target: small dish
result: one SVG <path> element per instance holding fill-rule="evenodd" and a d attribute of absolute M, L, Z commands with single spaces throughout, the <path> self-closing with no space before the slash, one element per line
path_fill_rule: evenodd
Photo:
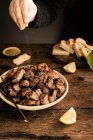
<path fill-rule="evenodd" d="M 7 47 L 9 48 L 5 48 L 3 51 L 3 54 L 6 56 L 10 57 L 14 57 L 20 54 L 21 52 L 21 50 L 17 47 Z"/>
<path fill-rule="evenodd" d="M 53 106 L 57 104 L 64 99 L 67 94 L 69 89 L 69 85 L 68 82 L 64 76 L 60 73 L 58 71 L 54 70 L 58 75 L 64 79 L 65 83 L 65 91 L 60 98 L 59 98 L 53 102 L 46 105 L 32 106 L 18 105 L 19 108 L 23 110 L 42 110 Z M 10 101 L 0 92 L 0 98 L 6 103 L 13 107 L 15 107 L 15 105 Z M 2 82 L 2 78 L 1 77 L 6 75 L 9 71 L 6 71 L 5 73 L 0 76 L 0 84 Z M 19 68 L 17 67 L 15 68 L 13 69 L 15 69 Z M 26 66 L 21 66 L 24 67 Z"/>

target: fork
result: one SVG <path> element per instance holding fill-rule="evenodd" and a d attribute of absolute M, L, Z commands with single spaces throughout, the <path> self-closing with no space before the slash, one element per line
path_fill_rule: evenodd
<path fill-rule="evenodd" d="M 4 96 L 8 96 L 6 98 L 12 102 L 21 115 L 22 115 L 24 122 L 27 122 L 25 123 L 30 122 L 28 120 L 22 111 L 14 101 L 9 94 L 6 94 L 0 87 L 0 91 Z"/>

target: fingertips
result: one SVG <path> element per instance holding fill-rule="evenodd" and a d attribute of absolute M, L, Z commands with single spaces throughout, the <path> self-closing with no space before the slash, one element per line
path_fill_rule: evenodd
<path fill-rule="evenodd" d="M 25 26 L 22 16 L 21 12 L 20 3 L 18 3 L 20 2 L 16 3 L 15 12 L 15 16 L 16 14 L 17 21 L 21 29 L 22 28 Z"/>
<path fill-rule="evenodd" d="M 13 12 L 11 15 L 11 17 L 16 24 L 20 30 L 26 29 L 25 28 L 25 26 L 20 26 L 19 24 L 20 20 L 19 22 L 15 15 Z"/>
<path fill-rule="evenodd" d="M 18 24 L 16 16 L 14 10 L 14 2 L 13 0 L 10 4 L 9 9 L 9 13 L 14 22 L 16 23 L 19 28 L 20 28 L 19 24 Z"/>
<path fill-rule="evenodd" d="M 19 0 L 15 0 L 11 1 L 9 8 L 9 13 L 14 22 L 15 22 L 20 29 L 21 30 L 22 30 L 26 27 L 23 21 L 21 13 L 19 4 Z"/>
<path fill-rule="evenodd" d="M 26 27 L 28 27 L 29 23 L 28 24 L 27 22 Z"/>
<path fill-rule="evenodd" d="M 17 18 L 17 22 L 21 31 L 22 30 L 25 28 L 25 24 L 23 22 L 21 18 Z"/>
<path fill-rule="evenodd" d="M 29 8 L 28 10 L 29 6 L 29 0 L 21 0 L 20 2 L 21 12 L 24 23 L 27 24 L 29 23 L 28 16 L 29 18 Z"/>

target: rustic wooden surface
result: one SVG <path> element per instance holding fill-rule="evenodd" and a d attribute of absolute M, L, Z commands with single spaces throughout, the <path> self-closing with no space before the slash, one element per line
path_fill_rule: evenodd
<path fill-rule="evenodd" d="M 3 140 L 55 140 L 93 140 L 93 71 L 87 68 L 77 69 L 76 73 L 72 74 L 68 74 L 62 70 L 62 64 L 57 64 L 53 59 L 51 55 L 51 50 L 52 46 L 50 45 L 16 45 L 21 48 L 22 52 L 22 53 L 26 53 L 31 54 L 32 58 L 30 63 L 30 61 L 24 64 L 33 64 L 42 62 L 46 62 L 50 67 L 55 69 L 65 75 L 69 83 L 69 90 L 68 94 L 65 99 L 55 106 L 45 110 L 39 111 L 24 111 L 25 115 L 26 115 L 30 122 L 28 123 L 24 123 L 20 115 L 16 110 L 11 107 L 10 107 L 0 100 L 0 139 Z M 75 124 L 67 126 L 62 124 L 58 121 L 61 115 L 72 106 L 74 107 L 77 113 L 77 121 Z M 2 50 L 8 46 L 2 45 L 0 45 L 0 74 L 11 68 L 15 67 L 16 66 L 12 63 L 12 59 L 6 57 L 2 55 Z"/>

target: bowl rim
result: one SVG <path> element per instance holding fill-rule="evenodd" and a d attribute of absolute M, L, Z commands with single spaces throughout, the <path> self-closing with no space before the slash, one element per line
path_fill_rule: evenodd
<path fill-rule="evenodd" d="M 65 88 L 66 86 L 64 94 L 62 94 L 62 96 L 53 102 L 45 105 L 32 106 L 28 106 L 22 105 L 17 104 L 20 109 L 25 110 L 30 110 L 28 111 L 37 110 L 42 110 L 53 106 L 57 104 L 64 99 L 67 94 L 69 89 L 69 85 L 67 80 L 62 74 L 57 71 L 53 69 L 58 75 L 64 79 L 65 83 Z M 4 102 L 13 107 L 15 107 L 15 105 L 10 101 L 0 92 L 0 97 Z M 0 84 L 2 82 L 2 78 L 1 77 L 5 75 L 11 70 L 13 69 L 11 69 L 3 73 L 0 77 Z M 32 65 L 28 65 L 24 66 L 21 66 L 13 68 L 14 69 L 22 68 L 23 67 L 30 66 Z"/>

